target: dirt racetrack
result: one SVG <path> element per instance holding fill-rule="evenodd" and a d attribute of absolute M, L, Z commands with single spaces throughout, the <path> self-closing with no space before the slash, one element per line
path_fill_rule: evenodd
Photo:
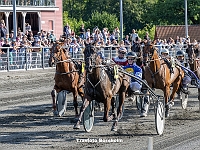
<path fill-rule="evenodd" d="M 153 105 L 150 106 L 149 115 L 145 118 L 140 118 L 134 102 L 128 101 L 125 102 L 125 110 L 123 118 L 119 122 L 117 132 L 110 132 L 112 122 L 103 122 L 103 112 L 99 111 L 95 113 L 95 125 L 90 133 L 85 133 L 83 125 L 80 130 L 73 130 L 73 124 L 74 112 L 72 104 L 71 94 L 69 94 L 67 111 L 63 117 L 53 117 L 53 114 L 51 106 L 51 98 L 50 93 L 53 87 L 54 83 L 53 79 L 55 71 L 54 69 L 46 69 L 44 70 L 0 72 L 0 104 L 1 108 L 0 117 L 0 149 L 7 150 L 20 150 L 24 149 L 35 150 L 54 149 L 58 150 L 79 149 L 89 149 L 112 150 L 116 149 L 147 150 L 148 137 L 153 137 L 153 146 L 154 150 L 177 150 L 181 149 L 188 150 L 200 150 L 200 122 L 199 103 L 197 99 L 197 89 L 190 89 L 191 93 L 189 97 L 188 107 L 187 110 L 182 110 L 179 99 L 175 99 L 175 105 L 172 109 L 170 117 L 165 120 L 165 127 L 164 134 L 160 136 L 156 134 Z M 81 105 L 81 101 L 79 99 L 79 106 Z M 92 142 L 88 142 L 89 139 Z"/>

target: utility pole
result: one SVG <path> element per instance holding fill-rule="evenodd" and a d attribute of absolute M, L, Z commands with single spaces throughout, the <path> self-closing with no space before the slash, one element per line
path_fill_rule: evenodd
<path fill-rule="evenodd" d="M 122 0 L 120 0 L 120 40 L 123 40 L 123 11 Z"/>
<path fill-rule="evenodd" d="M 185 33 L 187 39 L 188 37 L 188 24 L 187 11 L 187 0 L 185 0 Z"/>

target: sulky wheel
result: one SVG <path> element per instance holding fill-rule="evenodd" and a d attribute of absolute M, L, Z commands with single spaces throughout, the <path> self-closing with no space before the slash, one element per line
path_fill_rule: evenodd
<path fill-rule="evenodd" d="M 163 134 L 165 121 L 165 111 L 163 105 L 163 103 L 162 102 L 158 102 L 156 107 L 155 114 L 155 118 L 156 130 L 158 134 L 159 135 Z"/>
<path fill-rule="evenodd" d="M 65 111 L 66 111 L 67 103 L 66 96 L 67 98 L 66 94 L 67 96 L 67 92 L 64 90 L 62 91 L 57 94 L 56 105 L 57 111 L 59 116 L 62 117 L 60 116 L 64 115 Z"/>
<path fill-rule="evenodd" d="M 91 101 L 90 103 L 85 110 L 83 114 L 83 125 L 86 132 L 90 132 L 93 126 L 94 122 L 94 101 Z"/>

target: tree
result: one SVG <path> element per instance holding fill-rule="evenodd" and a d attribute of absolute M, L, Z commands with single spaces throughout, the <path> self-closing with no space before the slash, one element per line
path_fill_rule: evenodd
<path fill-rule="evenodd" d="M 86 22 L 86 26 L 89 28 L 93 27 L 98 26 L 99 29 L 104 29 L 102 28 L 107 27 L 110 31 L 114 31 L 112 30 L 116 27 L 119 27 L 120 25 L 120 23 L 117 18 L 116 15 L 112 14 L 108 14 L 107 12 L 98 13 L 100 12 L 94 12 L 93 14 L 92 12 L 91 18 Z"/>

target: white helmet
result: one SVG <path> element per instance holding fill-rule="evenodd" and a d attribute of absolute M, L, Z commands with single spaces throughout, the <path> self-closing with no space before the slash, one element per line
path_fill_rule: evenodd
<path fill-rule="evenodd" d="M 167 49 L 161 49 L 160 53 L 162 54 L 163 53 L 169 55 L 169 50 Z"/>

